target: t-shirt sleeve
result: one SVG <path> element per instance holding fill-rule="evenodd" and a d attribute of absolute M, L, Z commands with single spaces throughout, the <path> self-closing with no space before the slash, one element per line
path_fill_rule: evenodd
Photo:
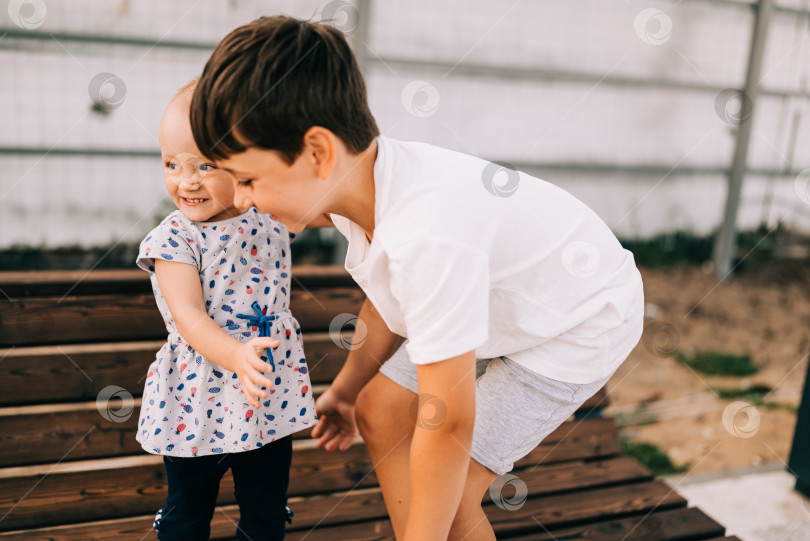
<path fill-rule="evenodd" d="M 426 364 L 445 360 L 477 348 L 488 340 L 489 300 L 489 264 L 486 252 L 454 240 L 432 239 L 416 241 L 389 252 L 389 267 L 392 293 L 400 305 L 408 337 L 406 348 L 412 362 L 416 364 Z"/>
<path fill-rule="evenodd" d="M 182 227 L 176 227 L 171 224 L 165 223 L 160 225 L 150 232 L 140 245 L 136 263 L 140 268 L 149 272 L 154 272 L 154 263 L 156 259 L 190 264 L 199 267 L 200 263 L 195 249 L 193 240 Z"/>

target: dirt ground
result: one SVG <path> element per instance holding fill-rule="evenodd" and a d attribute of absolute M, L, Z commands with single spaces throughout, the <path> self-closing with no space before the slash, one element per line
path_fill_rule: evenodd
<path fill-rule="evenodd" d="M 643 339 L 607 385 L 611 402 L 605 413 L 616 417 L 622 435 L 632 440 L 653 443 L 667 453 L 676 466 L 687 466 L 687 472 L 705 472 L 788 460 L 796 419 L 795 409 L 800 401 L 810 348 L 810 262 L 785 261 L 751 264 L 740 269 L 730 283 L 719 283 L 708 267 L 684 266 L 664 269 L 641 269 L 645 284 L 646 321 Z M 673 352 L 687 352 L 705 350 L 750 356 L 761 369 L 756 374 L 744 377 L 704 375 L 676 360 Z M 739 389 L 760 385 L 772 388 L 759 405 L 733 404 L 746 399 L 722 399 L 717 396 L 717 389 Z"/>

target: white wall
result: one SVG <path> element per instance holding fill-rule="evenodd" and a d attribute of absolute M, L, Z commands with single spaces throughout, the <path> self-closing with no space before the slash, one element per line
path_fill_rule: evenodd
<path fill-rule="evenodd" d="M 524 164 L 528 171 L 561 185 L 591 205 L 621 237 L 645 237 L 677 229 L 709 234 L 721 220 L 726 188 L 723 171 L 730 167 L 735 130 L 716 113 L 717 91 L 618 84 L 622 78 L 659 79 L 725 88 L 743 86 L 754 12 L 749 7 L 696 0 L 672 2 L 602 0 L 497 2 L 452 0 L 447 2 L 373 0 L 369 26 L 367 75 L 372 109 L 386 135 L 408 140 L 422 140 L 496 160 Z M 144 38 L 159 43 L 154 47 L 101 44 L 58 39 L 30 40 L 8 35 L 0 39 L 0 148 L 156 150 L 158 120 L 171 94 L 200 71 L 210 51 L 161 47 L 162 40 L 215 43 L 231 29 L 260 15 L 283 12 L 306 18 L 318 14 L 327 2 L 312 1 L 124 0 L 44 1 L 45 15 L 40 27 L 26 31 Z M 45 152 L 25 155 L 0 153 L 0 247 L 18 244 L 38 246 L 97 245 L 138 241 L 167 209 L 158 158 L 70 156 Z M 757 171 L 776 170 L 800 171 L 810 166 L 810 99 L 765 97 L 759 102 L 750 149 L 750 166 Z M 779 12 L 774 19 L 766 51 L 763 82 L 765 88 L 807 93 L 810 74 L 809 18 Z M 745 181 L 739 226 L 756 227 L 764 215 L 771 223 L 781 216 L 798 228 L 810 231 L 810 207 L 795 191 L 794 175 L 775 179 L 753 173 Z M 115 74 L 127 86 L 123 102 L 107 117 L 91 111 L 88 84 L 100 71 Z M 467 64 L 592 75 L 589 81 L 502 78 L 472 75 L 462 69 Z M 659 45 L 646 44 L 633 27 L 643 9 L 658 8 L 672 24 L 671 35 Z M 415 79 L 432 84 L 436 110 L 425 119 L 410 114 L 402 91 Z M 8 30 L 23 31 L 0 9 L 0 37 Z M 424 60 L 435 65 L 417 67 L 396 60 Z M 796 8 L 810 8 L 809 0 L 791 0 Z M 426 93 L 416 94 L 416 107 L 425 106 Z M 653 20 L 646 28 L 654 35 L 662 28 Z M 765 194 L 775 194 L 772 205 L 763 207 Z M 33 15 L 33 6 L 24 6 L 23 16 Z"/>

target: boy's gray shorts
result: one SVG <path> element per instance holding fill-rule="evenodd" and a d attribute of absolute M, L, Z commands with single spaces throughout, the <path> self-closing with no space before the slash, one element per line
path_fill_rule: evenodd
<path fill-rule="evenodd" d="M 530 453 L 541 441 L 565 421 L 589 398 L 605 385 L 610 376 L 596 382 L 584 384 L 567 383 L 549 378 L 533 371 L 504 356 L 492 359 L 479 359 L 476 363 L 476 413 L 471 454 L 472 458 L 498 475 L 509 472 L 514 467 L 514 462 Z M 380 368 L 381 373 L 399 385 L 418 394 L 416 365 L 411 362 L 404 344 Z"/>

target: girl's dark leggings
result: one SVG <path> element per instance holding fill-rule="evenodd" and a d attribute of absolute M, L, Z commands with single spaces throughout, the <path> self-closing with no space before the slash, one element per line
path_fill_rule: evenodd
<path fill-rule="evenodd" d="M 283 540 L 285 535 L 285 523 L 291 516 L 286 506 L 292 451 L 292 436 L 287 436 L 251 451 L 194 457 L 164 457 L 168 486 L 168 495 L 165 507 L 159 511 L 154 524 L 160 541 L 208 541 L 210 533 L 210 525 L 214 512 L 221 478 L 230 467 L 232 472 L 235 496 L 240 510 L 240 518 L 236 533 L 237 539 L 247 541 L 271 541 Z"/>

